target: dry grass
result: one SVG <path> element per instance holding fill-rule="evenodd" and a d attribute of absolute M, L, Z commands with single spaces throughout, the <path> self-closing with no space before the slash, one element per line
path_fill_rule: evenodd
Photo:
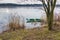
<path fill-rule="evenodd" d="M 18 29 L 22 29 L 20 28 L 24 29 L 24 28 L 23 24 L 21 27 L 20 22 L 20 18 L 17 14 L 17 17 L 15 14 L 10 16 L 9 24 L 10 30 L 16 31 L 14 30 Z"/>
<path fill-rule="evenodd" d="M 48 27 L 43 27 L 45 28 L 38 28 L 30 29 L 26 29 L 22 30 L 24 29 L 14 31 L 8 32 L 6 32 L 0 35 L 0 40 L 60 40 L 60 32 L 56 31 L 50 31 L 49 32 Z"/>
<path fill-rule="evenodd" d="M 15 17 L 12 19 L 13 21 L 10 21 L 10 23 L 9 23 L 9 27 L 11 27 L 11 29 L 18 29 L 18 30 L 15 30 L 15 31 L 5 32 L 3 34 L 0 34 L 0 40 L 60 40 L 60 22 L 58 22 L 52 27 L 55 31 L 49 31 L 47 26 L 44 27 L 41 27 L 41 28 L 33 28 L 33 29 L 18 29 L 21 26 L 19 24 L 18 21 L 14 20 L 15 19 Z M 18 18 L 18 19 L 20 19 Z M 17 22 L 17 23 L 16 23 Z"/>

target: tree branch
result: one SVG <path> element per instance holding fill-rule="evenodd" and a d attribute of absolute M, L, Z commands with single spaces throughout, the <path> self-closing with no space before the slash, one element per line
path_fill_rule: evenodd
<path fill-rule="evenodd" d="M 56 3 L 57 0 L 53 0 L 53 4 L 51 12 L 52 11 L 53 11 L 55 7 Z"/>

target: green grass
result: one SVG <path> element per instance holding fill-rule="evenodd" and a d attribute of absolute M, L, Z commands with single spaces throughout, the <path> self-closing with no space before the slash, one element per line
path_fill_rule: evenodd
<path fill-rule="evenodd" d="M 27 29 L 22 30 L 24 29 L 13 31 L 9 32 L 5 32 L 2 34 L 0 34 L 0 40 L 60 40 L 60 32 L 56 31 L 49 31 L 47 27 L 43 27 L 45 28 L 39 28 L 29 29 L 25 30 Z"/>

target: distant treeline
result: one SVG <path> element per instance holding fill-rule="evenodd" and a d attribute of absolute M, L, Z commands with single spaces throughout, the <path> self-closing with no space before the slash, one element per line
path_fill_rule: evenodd
<path fill-rule="evenodd" d="M 8 3 L 2 3 L 1 2 L 0 7 L 42 7 L 44 5 L 40 4 L 20 4 Z M 57 6 L 56 4 L 56 7 L 60 7 L 59 3 Z"/>

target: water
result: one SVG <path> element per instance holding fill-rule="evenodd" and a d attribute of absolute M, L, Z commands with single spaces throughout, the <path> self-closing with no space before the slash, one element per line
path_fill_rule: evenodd
<path fill-rule="evenodd" d="M 8 30 L 10 28 L 6 25 L 9 23 L 9 18 L 11 15 L 12 14 L 18 14 L 20 17 L 20 22 L 22 23 L 24 20 L 24 23 L 26 27 L 25 26 L 26 29 L 30 28 L 41 27 L 41 23 L 39 23 L 39 22 L 35 24 L 33 23 L 34 24 L 30 23 L 25 23 L 28 21 L 25 19 L 29 18 L 28 19 L 32 18 L 36 19 L 36 18 L 40 19 L 44 19 L 45 21 L 46 15 L 44 11 L 43 11 L 42 7 L 18 7 L 16 8 L 0 8 L 0 33 L 2 33 L 4 31 Z M 55 13 L 59 14 L 60 12 L 60 7 L 56 8 L 55 9 Z"/>

